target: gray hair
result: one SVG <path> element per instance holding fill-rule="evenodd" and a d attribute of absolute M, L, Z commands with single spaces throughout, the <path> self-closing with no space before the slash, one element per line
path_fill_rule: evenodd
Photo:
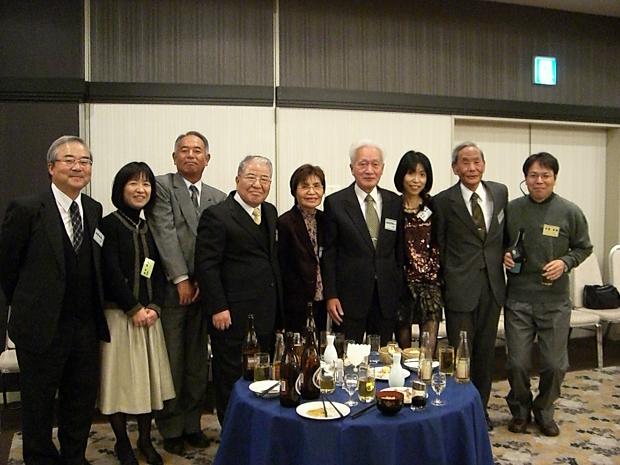
<path fill-rule="evenodd" d="M 384 161 L 384 152 L 381 146 L 371 140 L 367 139 L 363 139 L 355 142 L 351 144 L 349 151 L 349 155 L 351 164 L 355 162 L 356 155 L 358 150 L 364 147 L 371 147 L 376 149 L 380 152 L 382 161 Z"/>
<path fill-rule="evenodd" d="M 57 159 L 57 152 L 59 147 L 63 145 L 68 143 L 75 142 L 80 143 L 87 151 L 91 160 L 93 159 L 92 154 L 88 146 L 83 139 L 77 136 L 69 135 L 64 135 L 55 140 L 50 146 L 47 152 L 46 159 L 48 165 L 53 164 Z"/>
<path fill-rule="evenodd" d="M 191 130 L 184 134 L 181 134 L 176 138 L 174 146 L 174 152 L 176 153 L 178 149 L 179 144 L 183 138 L 187 137 L 188 136 L 195 136 L 202 140 L 203 144 L 204 144 L 205 150 L 208 154 L 209 150 L 209 144 L 207 138 L 199 132 Z"/>
<path fill-rule="evenodd" d="M 255 163 L 263 164 L 268 166 L 270 173 L 270 177 L 273 173 L 272 163 L 269 159 L 263 156 L 259 155 L 247 155 L 239 164 L 237 174 L 239 176 L 244 173 L 247 166 L 249 164 L 252 162 L 257 162 Z"/>
<path fill-rule="evenodd" d="M 476 149 L 480 152 L 482 160 L 485 161 L 484 154 L 482 150 L 475 142 L 471 141 L 465 141 L 455 147 L 452 152 L 452 165 L 456 164 L 458 160 L 458 155 L 460 151 L 468 147 L 472 147 Z"/>

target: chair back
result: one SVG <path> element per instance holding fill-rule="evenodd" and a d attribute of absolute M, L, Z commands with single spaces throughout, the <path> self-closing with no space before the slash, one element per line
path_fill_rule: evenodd
<path fill-rule="evenodd" d="M 620 289 L 620 244 L 619 244 L 612 247 L 609 254 L 609 283 Z"/>
<path fill-rule="evenodd" d="M 571 294 L 573 306 L 577 308 L 583 307 L 583 289 L 585 285 L 602 285 L 602 277 L 596 254 L 591 254 L 578 266 L 572 270 L 570 279 L 571 287 Z"/>

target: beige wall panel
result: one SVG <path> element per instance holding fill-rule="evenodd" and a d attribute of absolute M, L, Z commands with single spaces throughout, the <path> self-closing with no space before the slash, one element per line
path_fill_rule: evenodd
<path fill-rule="evenodd" d="M 394 191 L 393 176 L 400 158 L 407 150 L 414 149 L 428 155 L 433 164 L 435 179 L 433 193 L 450 184 L 449 158 L 451 130 L 451 117 L 439 115 L 335 110 L 303 109 L 277 109 L 277 131 L 279 168 L 278 183 L 280 187 L 278 199 L 280 213 L 293 206 L 293 199 L 288 188 L 289 179 L 294 169 L 304 163 L 311 163 L 322 167 L 326 175 L 327 195 L 347 186 L 354 180 L 350 173 L 348 151 L 352 142 L 361 139 L 371 139 L 383 147 L 385 152 L 385 168 L 380 186 Z"/>
<path fill-rule="evenodd" d="M 113 177 L 121 166 L 131 161 L 145 161 L 150 165 L 156 175 L 176 171 L 171 155 L 176 137 L 180 134 L 192 130 L 198 130 L 206 136 L 210 143 L 211 160 L 203 176 L 203 181 L 226 192 L 234 189 L 234 179 L 239 161 L 247 154 L 259 154 L 269 157 L 275 164 L 274 129 L 273 109 L 264 107 L 176 105 L 149 105 L 91 104 L 89 110 L 90 142 L 94 157 L 92 192 L 93 197 L 103 203 L 106 214 L 112 210 L 110 198 Z M 275 202 L 277 187 L 274 183 L 269 199 Z"/>
<path fill-rule="evenodd" d="M 605 129 L 564 126 L 559 127 L 555 126 L 532 125 L 532 153 L 543 151 L 551 153 L 558 159 L 560 166 L 555 192 L 577 204 L 583 211 L 588 221 L 590 234 L 599 263 L 602 267 L 606 254 L 604 242 L 605 220 L 606 147 L 607 143 L 607 133 Z"/>

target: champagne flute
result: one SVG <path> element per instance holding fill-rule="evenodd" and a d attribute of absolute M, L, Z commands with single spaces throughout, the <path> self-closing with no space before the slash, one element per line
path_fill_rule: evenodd
<path fill-rule="evenodd" d="M 433 373 L 431 382 L 432 388 L 436 395 L 435 399 L 431 403 L 435 406 L 444 406 L 445 402 L 440 399 L 440 397 L 446 386 L 446 377 L 445 373 L 438 372 Z"/>
<path fill-rule="evenodd" d="M 358 387 L 358 376 L 356 372 L 345 373 L 344 380 L 344 386 L 345 390 L 349 395 L 349 399 L 344 403 L 350 407 L 358 405 L 358 402 L 352 399 L 353 394 L 355 393 Z"/>

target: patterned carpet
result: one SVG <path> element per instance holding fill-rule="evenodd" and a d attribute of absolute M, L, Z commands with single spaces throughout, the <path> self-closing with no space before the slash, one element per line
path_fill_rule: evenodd
<path fill-rule="evenodd" d="M 608 367 L 601 370 L 579 371 L 568 373 L 562 388 L 562 397 L 556 406 L 556 420 L 561 430 L 560 437 L 550 438 L 542 436 L 535 425 L 528 426 L 528 434 L 512 434 L 507 429 L 510 415 L 504 399 L 508 391 L 508 382 L 504 381 L 494 383 L 489 410 L 496 429 L 490 434 L 496 465 L 620 465 L 620 367 Z M 154 438 L 156 446 L 161 453 L 166 464 L 185 465 L 210 465 L 216 453 L 219 439 L 219 425 L 214 415 L 203 415 L 203 428 L 208 436 L 214 440 L 211 446 L 204 450 L 189 448 L 184 458 L 170 455 L 163 451 L 161 438 L 155 431 Z M 93 465 L 118 465 L 113 450 L 114 441 L 110 428 L 103 423 L 92 428 L 87 457 Z M 21 434 L 14 435 L 8 465 L 23 465 L 21 458 Z M 136 424 L 130 424 L 131 435 L 134 445 L 136 437 Z"/>

